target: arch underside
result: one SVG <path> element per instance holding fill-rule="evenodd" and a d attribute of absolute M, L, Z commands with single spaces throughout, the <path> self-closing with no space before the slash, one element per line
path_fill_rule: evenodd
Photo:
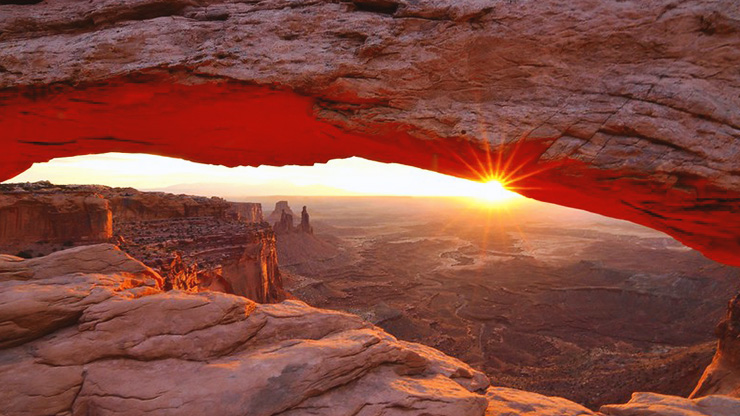
<path fill-rule="evenodd" d="M 476 180 L 503 176 L 510 187 L 529 197 L 628 220 L 666 232 L 717 261 L 740 266 L 740 94 L 740 16 L 732 1 L 640 2 L 640 7 L 586 0 L 565 3 L 528 1 L 512 2 L 431 1 L 419 6 L 406 1 L 358 2 L 266 1 L 255 3 L 213 1 L 202 4 L 172 0 L 147 0 L 86 4 L 50 0 L 36 5 L 0 5 L 0 179 L 9 179 L 36 163 L 59 157 L 115 151 L 157 154 L 224 166 L 308 164 L 352 156 L 404 164 Z"/>

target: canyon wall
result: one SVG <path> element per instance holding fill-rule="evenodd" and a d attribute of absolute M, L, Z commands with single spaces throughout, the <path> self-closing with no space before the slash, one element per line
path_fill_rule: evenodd
<path fill-rule="evenodd" d="M 248 234 L 241 256 L 229 259 L 223 266 L 222 276 L 233 287 L 233 293 L 263 303 L 273 303 L 283 301 L 286 297 L 278 265 L 277 246 L 274 232 L 268 228 Z"/>
<path fill-rule="evenodd" d="M 141 192 L 132 188 L 114 188 L 97 185 L 74 185 L 58 186 L 45 182 L 0 185 L 0 251 L 32 255 L 47 254 L 67 246 L 106 242 L 115 238 L 121 248 L 141 258 L 147 265 L 157 269 L 167 277 L 167 288 L 187 288 L 193 290 L 219 290 L 244 296 L 261 303 L 279 302 L 285 298 L 277 260 L 275 236 L 270 227 L 262 221 L 261 204 L 233 203 L 221 199 L 153 192 Z"/>
<path fill-rule="evenodd" d="M 93 243 L 107 241 L 112 235 L 112 213 L 108 201 L 98 194 L 91 192 L 41 192 L 14 187 L 11 191 L 6 184 L 0 193 L 0 251 L 16 253 L 20 251 L 28 251 L 38 245 L 53 244 L 70 244 L 77 242 Z"/>
<path fill-rule="evenodd" d="M 116 188 L 100 187 L 100 193 L 110 201 L 114 216 L 114 221 L 145 221 L 162 219 L 200 217 L 206 217 L 225 218 L 227 214 L 232 208 L 231 203 L 217 197 L 210 198 L 190 195 L 178 195 L 162 192 L 142 192 L 132 188 Z"/>
<path fill-rule="evenodd" d="M 547 1 L 531 0 L 490 2 L 475 0 L 260 1 L 213 0 L 202 4 L 178 0 L 137 0 L 80 2 L 48 1 L 0 5 L 0 141 L 6 151 L 0 155 L 0 177 L 8 179 L 35 163 L 55 157 L 114 151 L 152 153 L 229 166 L 309 164 L 350 156 L 406 164 L 471 179 L 500 178 L 511 188 L 533 198 L 633 221 L 663 231 L 718 261 L 739 265 L 740 149 L 740 73 L 740 14 L 734 0 Z"/>
<path fill-rule="evenodd" d="M 249 223 L 259 223 L 264 221 L 262 207 L 260 203 L 236 202 L 230 202 L 230 207 L 226 214 L 238 221 Z"/>

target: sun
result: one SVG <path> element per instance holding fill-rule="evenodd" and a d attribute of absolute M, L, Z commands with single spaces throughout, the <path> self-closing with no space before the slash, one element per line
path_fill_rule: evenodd
<path fill-rule="evenodd" d="M 495 180 L 491 180 L 489 181 L 481 183 L 481 192 L 478 196 L 479 199 L 490 202 L 499 202 L 513 198 L 519 195 L 507 190 L 499 181 Z"/>
<path fill-rule="evenodd" d="M 493 205 L 511 201 L 517 199 L 523 198 L 522 196 L 507 189 L 499 180 L 494 179 L 490 179 L 482 182 L 477 182 L 475 186 L 475 192 L 470 195 L 478 202 L 487 205 Z"/>

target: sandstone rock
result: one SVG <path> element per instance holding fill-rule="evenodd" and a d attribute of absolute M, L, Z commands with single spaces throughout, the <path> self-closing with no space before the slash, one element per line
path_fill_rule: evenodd
<path fill-rule="evenodd" d="M 269 229 L 254 230 L 244 237 L 247 241 L 242 241 L 239 248 L 243 248 L 239 257 L 230 258 L 222 267 L 222 276 L 230 285 L 233 289 L 235 294 L 247 297 L 261 303 L 269 303 L 282 301 L 286 296 L 283 287 L 278 262 L 275 233 Z"/>
<path fill-rule="evenodd" d="M 301 219 L 300 223 L 298 227 L 298 232 L 309 234 L 313 234 L 313 228 L 310 224 L 309 215 L 307 211 L 307 207 L 303 206 L 301 214 Z"/>
<path fill-rule="evenodd" d="M 260 223 L 264 220 L 263 217 L 262 207 L 260 203 L 234 202 L 230 202 L 230 207 L 226 214 L 238 221 L 248 223 Z"/>
<path fill-rule="evenodd" d="M 399 341 L 356 316 L 343 313 L 315 309 L 295 300 L 272 305 L 259 305 L 243 297 L 217 293 L 162 292 L 156 287 L 160 280 L 152 271 L 109 245 L 80 247 L 30 261 L 4 256 L 1 264 L 12 263 L 13 277 L 26 270 L 24 276 L 1 281 L 16 284 L 15 303 L 0 297 L 0 317 L 24 303 L 45 303 L 41 295 L 25 299 L 17 294 L 53 291 L 73 309 L 63 321 L 39 335 L 16 338 L 20 346 L 3 345 L 0 350 L 0 412 L 9 415 L 82 414 L 233 415 L 352 415 L 356 414 L 482 416 L 487 402 L 480 392 L 488 386 L 486 377 L 463 363 L 427 348 Z M 91 257 L 104 257 L 97 274 L 88 272 L 70 274 L 58 264 L 93 263 Z M 27 307 L 26 318 L 37 323 L 50 315 Z M 47 262 L 61 272 L 60 276 L 45 267 Z"/>
<path fill-rule="evenodd" d="M 635 393 L 628 404 L 602 406 L 599 411 L 607 415 L 620 416 L 735 416 L 740 414 L 740 400 L 724 396 L 714 395 L 692 400 L 680 397 L 663 395 L 652 393 Z"/>
<path fill-rule="evenodd" d="M 256 2 L 217 0 L 201 4 L 178 0 L 140 0 L 81 2 L 50 0 L 26 5 L 0 5 L 0 135 L 5 152 L 0 156 L 0 177 L 8 179 L 37 162 L 56 157 L 112 151 L 153 153 L 230 166 L 308 164 L 352 156 L 410 165 L 474 179 L 498 176 L 526 196 L 629 220 L 662 230 L 717 260 L 740 265 L 738 212 L 740 143 L 740 77 L 735 69 L 740 56 L 740 16 L 735 0 L 660 0 L 605 2 L 599 0 L 487 2 L 477 0 L 299 1 L 271 0 Z"/>
<path fill-rule="evenodd" d="M 711 364 L 707 367 L 690 397 L 695 398 L 715 394 L 729 395 L 735 397 L 740 397 L 740 293 L 729 302 L 726 316 L 719 324 L 715 331 L 719 339 L 716 352 Z"/>
<path fill-rule="evenodd" d="M 147 267 L 110 245 L 105 244 L 71 249 L 41 258 L 26 260 L 10 256 L 0 257 L 0 349 L 21 344 L 40 337 L 76 322 L 86 307 L 112 297 L 133 297 L 148 293 L 161 285 L 161 277 Z"/>
<path fill-rule="evenodd" d="M 101 194 L 110 201 L 115 222 L 132 221 L 147 221 L 163 219 L 201 217 L 226 218 L 228 211 L 232 209 L 231 203 L 217 197 L 208 198 L 199 196 L 185 195 L 178 195 L 162 192 L 142 192 L 132 188 L 112 188 L 99 186 Z"/>
<path fill-rule="evenodd" d="M 582 406 L 568 400 L 558 397 L 550 397 L 534 393 L 502 387 L 490 387 L 486 392 L 486 397 L 488 400 L 488 407 L 486 411 L 486 416 L 596 416 L 596 414 Z"/>
<path fill-rule="evenodd" d="M 80 242 L 93 243 L 105 241 L 112 237 L 112 214 L 107 200 L 92 192 L 41 192 L 20 190 L 15 192 L 0 192 L 0 251 L 16 253 L 23 251 L 31 252 L 36 243 L 65 243 Z"/>
<path fill-rule="evenodd" d="M 284 210 L 283 210 L 280 217 L 279 221 L 273 224 L 273 228 L 276 234 L 281 235 L 294 233 L 296 230 L 293 223 L 293 215 L 289 214 Z"/>
<path fill-rule="evenodd" d="M 268 217 L 268 221 L 272 224 L 276 222 L 281 221 L 283 216 L 283 212 L 284 212 L 294 218 L 295 216 L 288 203 L 288 201 L 279 201 L 275 203 L 275 207 Z"/>

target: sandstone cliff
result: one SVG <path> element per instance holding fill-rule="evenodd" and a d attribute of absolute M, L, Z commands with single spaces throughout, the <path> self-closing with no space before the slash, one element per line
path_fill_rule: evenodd
<path fill-rule="evenodd" d="M 257 203 L 230 202 L 230 207 L 226 214 L 238 221 L 248 223 L 259 223 L 264 221 L 262 208 L 261 204 Z"/>
<path fill-rule="evenodd" d="M 247 236 L 241 256 L 232 258 L 222 266 L 222 276 L 230 285 L 234 293 L 262 303 L 272 303 L 282 301 L 286 297 L 278 265 L 277 250 L 274 231 L 267 228 L 252 232 Z"/>
<path fill-rule="evenodd" d="M 178 195 L 162 192 L 142 192 L 132 188 L 112 188 L 100 186 L 96 186 L 102 195 L 109 200 L 114 217 L 114 221 L 120 222 L 127 221 L 146 221 L 162 219 L 202 217 L 226 218 L 228 212 L 233 206 L 222 198 L 214 197 L 210 198 L 190 195 Z"/>
<path fill-rule="evenodd" d="M 107 241 L 112 235 L 112 213 L 108 201 L 98 194 L 89 191 L 39 190 L 27 190 L 15 185 L 2 185 L 0 192 L 0 250 L 14 253 L 39 251 L 38 244 L 45 245 L 50 244 L 93 243 Z"/>
<path fill-rule="evenodd" d="M 517 1 L 445 0 L 259 1 L 217 0 L 201 3 L 178 0 L 138 0 L 79 2 L 49 0 L 26 5 L 0 4 L 0 140 L 0 177 L 7 180 L 34 163 L 55 157 L 115 151 L 159 154 L 226 166 L 307 164 L 352 156 L 406 164 L 473 179 L 497 176 L 527 196 L 637 222 L 666 232 L 719 261 L 740 265 L 738 210 L 740 205 L 740 97 L 740 13 L 735 0 Z"/>
<path fill-rule="evenodd" d="M 0 249 L 29 256 L 53 252 L 67 245 L 87 244 L 108 241 L 114 234 L 120 247 L 137 256 L 166 276 L 166 288 L 217 290 L 238 294 L 259 302 L 276 302 L 285 298 L 278 265 L 274 235 L 267 224 L 262 223 L 261 204 L 228 202 L 222 199 L 154 192 L 142 192 L 132 188 L 114 188 L 97 185 L 56 186 L 46 182 L 0 185 Z M 173 257 L 174 252 L 180 252 L 188 258 L 185 263 L 178 253 Z"/>
<path fill-rule="evenodd" d="M 295 215 L 288 203 L 288 201 L 277 201 L 274 210 L 270 214 L 267 219 L 269 223 L 274 224 L 282 220 L 283 216 L 283 212 L 288 215 L 295 219 Z"/>

